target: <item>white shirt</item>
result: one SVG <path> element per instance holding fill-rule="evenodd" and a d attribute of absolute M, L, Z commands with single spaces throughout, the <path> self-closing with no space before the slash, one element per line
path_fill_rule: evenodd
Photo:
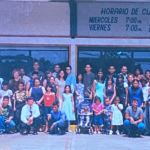
<path fill-rule="evenodd" d="M 39 106 L 37 104 L 33 104 L 31 107 L 30 109 L 30 107 L 27 103 L 22 109 L 21 116 L 21 121 L 25 123 L 27 123 L 29 118 L 31 117 L 29 116 L 33 116 L 34 118 L 38 118 L 36 117 L 40 116 Z"/>
<path fill-rule="evenodd" d="M 21 78 L 21 76 L 18 78 L 22 79 L 25 81 L 25 84 L 31 79 L 27 76 L 25 75 Z"/>
<path fill-rule="evenodd" d="M 13 94 L 11 90 L 3 91 L 5 90 L 0 90 L 0 103 L 3 103 L 3 98 L 4 96 L 8 96 L 9 98 L 9 104 L 7 104 L 11 106 L 11 102 L 10 98 Z"/>
<path fill-rule="evenodd" d="M 120 73 L 117 75 L 122 74 L 124 78 L 124 82 L 128 83 L 127 76 L 127 74 L 124 75 L 123 73 Z"/>
<path fill-rule="evenodd" d="M 148 100 L 148 91 L 149 87 L 147 86 L 143 87 L 142 88 L 144 101 Z"/>
<path fill-rule="evenodd" d="M 0 90 L 2 90 L 2 86 L 3 78 L 0 78 Z"/>
<path fill-rule="evenodd" d="M 55 71 L 54 73 L 53 71 L 52 76 L 56 78 L 57 73 Z"/>

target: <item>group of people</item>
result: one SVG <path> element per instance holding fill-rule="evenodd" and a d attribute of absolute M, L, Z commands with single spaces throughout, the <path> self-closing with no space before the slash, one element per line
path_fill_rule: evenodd
<path fill-rule="evenodd" d="M 150 70 L 147 70 L 144 76 L 141 68 L 137 65 L 135 68 L 134 74 L 129 74 L 126 66 L 122 66 L 121 71 L 118 75 L 113 64 L 108 69 L 108 73 L 105 77 L 101 68 L 96 75 L 92 72 L 92 68 L 90 64 L 86 64 L 84 74 L 79 73 L 76 78 L 72 71 L 71 66 L 67 66 L 65 71 L 61 69 L 59 65 L 55 65 L 54 71 L 48 70 L 45 74 L 39 70 L 40 67 L 39 62 L 35 61 L 33 65 L 33 70 L 27 76 L 23 67 L 18 70 L 14 69 L 12 73 L 14 78 L 8 82 L 0 78 L 0 135 L 5 132 L 9 133 L 20 132 L 22 135 L 30 133 L 31 126 L 33 126 L 33 134 L 36 135 L 38 131 L 42 131 L 42 126 L 45 125 L 45 133 L 49 132 L 51 134 L 65 134 L 66 130 L 71 133 L 70 126 L 70 122 L 79 119 L 79 126 L 88 126 L 91 117 L 93 118 L 94 132 L 96 134 L 102 133 L 111 134 L 115 131 L 116 134 L 120 134 L 121 131 L 131 136 L 142 135 L 140 134 L 150 135 L 150 119 L 149 115 L 150 101 Z"/>

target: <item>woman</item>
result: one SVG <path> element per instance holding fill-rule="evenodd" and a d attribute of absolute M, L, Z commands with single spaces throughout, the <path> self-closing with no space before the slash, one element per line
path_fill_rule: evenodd
<path fill-rule="evenodd" d="M 128 87 L 131 87 L 132 85 L 132 83 L 134 79 L 134 75 L 132 74 L 128 74 L 127 78 L 128 82 Z"/>
<path fill-rule="evenodd" d="M 9 89 L 12 90 L 13 93 L 15 93 L 18 89 L 19 82 L 24 82 L 24 80 L 19 78 L 19 71 L 15 69 L 14 69 L 12 73 L 14 78 L 15 79 L 11 79 L 9 82 Z"/>
<path fill-rule="evenodd" d="M 52 75 L 52 71 L 49 70 L 45 72 L 46 78 L 47 79 L 44 79 L 43 83 L 43 87 L 47 88 L 46 87 L 49 83 L 50 85 L 50 78 Z"/>
<path fill-rule="evenodd" d="M 112 77 L 108 76 L 106 80 L 106 82 L 104 90 L 104 95 L 105 97 L 109 97 L 110 101 L 110 103 L 112 103 L 116 95 L 116 87 L 114 83 L 114 81 Z"/>
<path fill-rule="evenodd" d="M 124 76 L 121 74 L 120 73 L 117 77 L 116 82 L 116 93 L 120 100 L 120 102 L 123 106 L 123 111 L 122 109 L 123 116 L 125 114 L 125 110 L 127 106 L 128 92 L 128 85 L 125 81 L 124 83 Z"/>
<path fill-rule="evenodd" d="M 149 82 L 150 74 L 150 70 L 146 70 L 145 73 L 145 78 L 147 82 Z M 148 85 L 148 84 L 147 83 L 147 85 Z"/>
<path fill-rule="evenodd" d="M 137 65 L 134 70 L 134 74 L 135 78 L 139 80 L 144 77 L 142 68 L 141 67 Z"/>
<path fill-rule="evenodd" d="M 62 98 L 65 86 L 65 73 L 62 69 L 59 74 L 58 78 L 56 78 L 55 82 L 56 88 L 57 86 L 59 90 L 57 91 L 59 91 L 58 96 L 59 94 L 59 106 L 61 106 L 62 102 Z"/>
<path fill-rule="evenodd" d="M 100 97 L 102 105 L 103 103 L 104 105 L 104 86 L 105 88 L 103 73 L 102 69 L 99 69 L 97 77 L 97 80 L 94 80 L 93 85 L 93 95 L 96 96 Z"/>
<path fill-rule="evenodd" d="M 134 79 L 131 87 L 129 87 L 128 92 L 128 101 L 129 105 L 132 105 L 132 100 L 134 99 L 138 99 L 138 107 L 143 107 L 144 99 L 143 98 L 143 94 L 142 90 L 139 86 L 139 80 L 138 79 Z"/>
<path fill-rule="evenodd" d="M 35 86 L 31 88 L 29 92 L 29 98 L 30 96 L 33 97 L 34 100 L 37 105 L 39 105 L 40 115 L 40 119 L 41 123 L 40 121 L 41 125 L 44 121 L 44 108 L 43 101 L 45 92 L 45 88 L 40 85 L 40 79 L 39 78 L 35 78 L 33 82 L 33 86 Z M 39 130 L 42 131 L 42 129 Z"/>

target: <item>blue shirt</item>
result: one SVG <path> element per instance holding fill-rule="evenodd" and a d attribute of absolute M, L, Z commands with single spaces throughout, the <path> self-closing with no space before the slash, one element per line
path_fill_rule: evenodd
<path fill-rule="evenodd" d="M 72 93 L 74 93 L 74 91 L 76 84 L 76 79 L 74 75 L 74 73 L 73 75 L 72 73 L 68 75 L 66 81 L 66 85 L 70 85 Z"/>
<path fill-rule="evenodd" d="M 67 118 L 65 112 L 61 110 L 58 110 L 58 112 L 54 112 L 52 109 L 51 114 L 51 116 L 54 120 L 54 126 L 57 126 L 59 124 L 64 124 L 65 122 L 66 120 L 67 122 Z"/>

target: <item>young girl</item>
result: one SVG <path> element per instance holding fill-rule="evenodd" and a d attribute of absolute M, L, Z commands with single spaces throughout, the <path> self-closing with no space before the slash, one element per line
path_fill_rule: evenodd
<path fill-rule="evenodd" d="M 114 132 L 112 131 L 114 126 L 118 127 L 117 128 L 116 133 L 118 136 L 120 134 L 119 131 L 119 126 L 122 125 L 123 125 L 123 117 L 121 112 L 123 108 L 123 105 L 118 103 L 120 103 L 120 98 L 118 97 L 116 97 L 114 101 L 114 104 L 112 104 L 112 108 L 113 112 L 112 116 L 111 129 L 109 135 L 110 133 L 110 135 Z"/>
<path fill-rule="evenodd" d="M 96 96 L 95 95 L 95 99 L 93 105 L 92 103 L 92 107 L 94 112 L 94 124 L 95 132 L 93 133 L 97 134 L 96 133 L 100 134 L 101 128 L 103 125 L 103 121 L 101 113 L 102 115 L 104 108 L 103 104 L 101 104 L 101 100 L 100 97 Z"/>
<path fill-rule="evenodd" d="M 78 110 L 79 105 L 83 100 L 84 102 L 84 87 L 82 74 L 78 74 L 77 79 L 77 83 L 75 88 L 76 98 L 76 107 Z"/>
<path fill-rule="evenodd" d="M 74 103 L 73 94 L 71 93 L 71 89 L 69 85 L 66 85 L 65 88 L 64 95 L 63 93 L 62 100 L 62 110 L 66 113 L 68 121 L 68 131 L 71 132 L 70 127 L 70 122 L 71 120 L 75 120 L 74 107 Z"/>
<path fill-rule="evenodd" d="M 50 114 L 52 110 L 53 101 L 54 103 L 55 100 L 55 94 L 56 93 L 52 92 L 52 86 L 51 85 L 47 85 L 45 94 L 44 95 L 44 100 L 45 112 L 46 126 L 45 131 L 43 132 L 47 133 L 48 129 L 48 119 L 49 121 L 48 114 Z"/>

